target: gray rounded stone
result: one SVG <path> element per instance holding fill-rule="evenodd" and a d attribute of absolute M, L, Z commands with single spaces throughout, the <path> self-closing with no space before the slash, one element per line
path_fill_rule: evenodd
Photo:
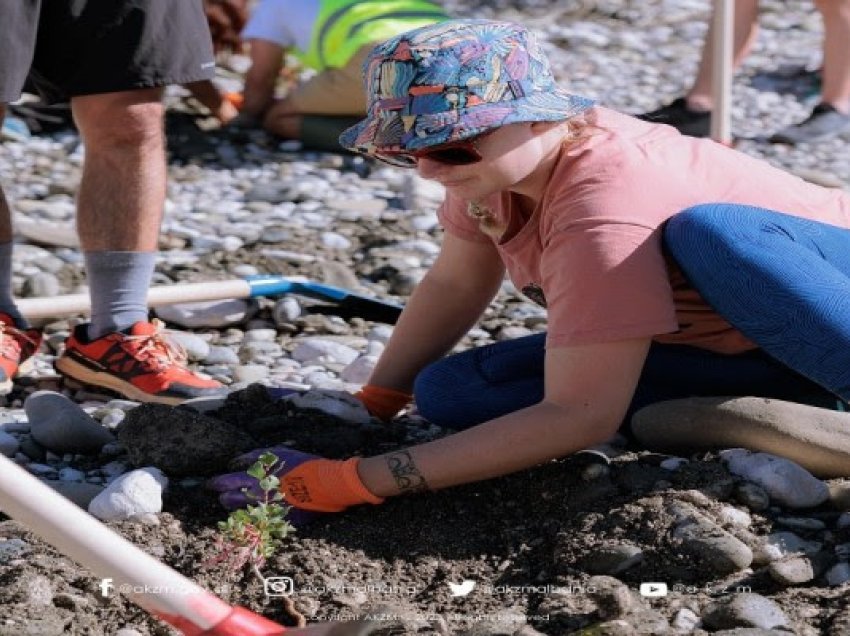
<path fill-rule="evenodd" d="M 104 490 L 103 486 L 86 482 L 72 482 L 48 479 L 42 481 L 57 492 L 83 509 L 87 509 L 90 502 Z"/>
<path fill-rule="evenodd" d="M 789 621 L 778 604 L 763 596 L 751 593 L 743 593 L 720 601 L 708 606 L 702 615 L 703 622 L 706 627 L 717 630 L 722 629 L 731 629 L 739 627 L 752 627 L 766 629 L 772 629 L 786 626 Z"/>
<path fill-rule="evenodd" d="M 28 397 L 24 404 L 24 408 L 31 426 L 30 435 L 35 441 L 49 450 L 59 454 L 71 453 L 90 454 L 99 452 L 104 445 L 116 441 L 113 435 L 75 403 L 64 395 L 49 391 L 37 391 Z"/>
<path fill-rule="evenodd" d="M 773 561 L 768 567 L 768 572 L 771 578 L 782 585 L 790 586 L 806 583 L 815 578 L 815 571 L 812 563 L 808 558 L 800 556 L 796 556 L 790 558 Z"/>

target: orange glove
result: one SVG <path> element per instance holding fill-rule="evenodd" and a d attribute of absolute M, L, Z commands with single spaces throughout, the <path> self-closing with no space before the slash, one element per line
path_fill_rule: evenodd
<path fill-rule="evenodd" d="M 366 384 L 353 396 L 361 401 L 371 415 L 386 422 L 390 420 L 412 400 L 412 394 L 383 387 Z"/>
<path fill-rule="evenodd" d="M 280 490 L 288 504 L 300 509 L 321 512 L 339 512 L 351 506 L 366 503 L 378 504 L 383 503 L 384 499 L 373 494 L 364 486 L 357 471 L 360 458 L 352 458 L 344 461 L 324 459 L 319 458 L 305 462 L 280 477 Z"/>
<path fill-rule="evenodd" d="M 283 495 L 286 503 L 301 512 L 296 515 L 290 514 L 290 519 L 297 525 L 308 522 L 313 512 L 339 512 L 351 506 L 365 503 L 380 504 L 385 500 L 373 494 L 364 486 L 357 471 L 360 458 L 352 458 L 344 461 L 327 459 L 282 446 L 258 449 L 234 459 L 232 467 L 252 465 L 262 454 L 273 453 L 279 460 L 274 473 L 280 481 L 279 490 Z M 261 500 L 264 494 L 256 478 L 242 471 L 217 476 L 208 482 L 209 487 L 221 493 L 219 500 L 228 509 L 241 508 Z"/>

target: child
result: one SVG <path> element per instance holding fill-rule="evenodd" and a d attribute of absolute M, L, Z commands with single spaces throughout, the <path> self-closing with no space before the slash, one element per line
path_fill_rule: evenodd
<path fill-rule="evenodd" d="M 339 150 L 338 134 L 364 115 L 366 106 L 360 73 L 364 59 L 375 44 L 405 31 L 447 19 L 446 13 L 437 5 L 426 0 L 395 0 L 378 2 L 358 0 L 259 0 L 241 36 L 250 46 L 251 65 L 245 77 L 244 102 L 240 114 L 228 123 L 239 128 L 260 125 L 268 131 L 283 138 L 299 140 L 314 149 Z M 283 99 L 275 99 L 275 84 L 284 66 L 286 53 L 291 53 L 305 68 L 316 72 L 312 77 L 294 86 Z"/>
<path fill-rule="evenodd" d="M 337 512 L 357 503 L 381 503 L 386 497 L 483 480 L 527 468 L 608 440 L 636 409 L 663 400 L 696 395 L 758 395 L 829 407 L 850 396 L 850 263 L 850 195 L 811 184 L 712 141 L 684 137 L 672 127 L 648 123 L 593 104 L 558 87 L 534 38 L 519 25 L 481 20 L 457 20 L 408 32 L 374 48 L 365 66 L 368 118 L 342 135 L 341 145 L 417 172 L 446 186 L 447 194 L 438 216 L 446 232 L 439 257 L 410 299 L 369 382 L 358 395 L 372 413 L 387 420 L 405 405 L 413 392 L 420 413 L 433 423 L 459 431 L 451 436 L 375 457 L 328 460 L 280 447 L 273 450 L 285 462 L 279 472 L 286 501 L 301 511 Z M 496 294 L 506 271 L 518 289 L 548 308 L 548 332 L 445 356 L 480 316 Z M 234 473 L 212 481 L 227 507 L 243 506 L 256 488 L 252 477 Z M 690 282 L 665 249 L 662 237 L 667 220 L 666 244 Z"/>

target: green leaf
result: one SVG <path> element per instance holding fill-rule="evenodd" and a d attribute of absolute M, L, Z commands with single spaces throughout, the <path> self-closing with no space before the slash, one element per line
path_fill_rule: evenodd
<path fill-rule="evenodd" d="M 264 453 L 259 457 L 258 462 L 263 465 L 269 467 L 273 466 L 277 461 L 278 463 L 279 459 L 275 454 L 268 452 Z"/>
<path fill-rule="evenodd" d="M 264 467 L 261 463 L 257 462 L 247 469 L 246 473 L 250 476 L 256 479 L 261 480 L 265 477 L 266 471 Z"/>
<path fill-rule="evenodd" d="M 277 481 L 276 479 L 274 480 L 268 477 L 263 477 L 265 478 L 260 479 L 259 483 L 260 487 L 263 491 L 267 492 L 275 490 L 276 486 L 275 481 Z"/>

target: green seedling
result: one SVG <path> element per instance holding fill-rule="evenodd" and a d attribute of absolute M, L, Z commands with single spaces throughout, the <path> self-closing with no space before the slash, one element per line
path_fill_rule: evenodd
<path fill-rule="evenodd" d="M 256 573 L 275 552 L 287 535 L 295 529 L 285 518 L 291 508 L 282 503 L 283 497 L 279 490 L 279 480 L 272 470 L 280 460 L 272 453 L 263 453 L 257 461 L 246 470 L 247 474 L 258 480 L 262 494 L 255 505 L 249 505 L 245 508 L 232 511 L 226 520 L 218 523 L 221 536 L 216 540 L 217 555 L 213 558 L 212 563 L 226 562 L 232 570 L 240 570 L 248 563 Z"/>

